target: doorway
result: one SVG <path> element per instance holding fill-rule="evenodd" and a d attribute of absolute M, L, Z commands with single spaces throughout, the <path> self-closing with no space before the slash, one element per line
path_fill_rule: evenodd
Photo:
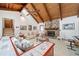
<path fill-rule="evenodd" d="M 13 20 L 12 19 L 4 18 L 4 25 L 3 32 L 3 36 L 12 36 L 14 33 L 13 24 Z"/>
<path fill-rule="evenodd" d="M 13 20 L 5 19 L 4 22 L 4 28 L 13 28 Z"/>

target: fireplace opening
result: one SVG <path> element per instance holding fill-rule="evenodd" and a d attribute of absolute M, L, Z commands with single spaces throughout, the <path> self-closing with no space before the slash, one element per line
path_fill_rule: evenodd
<path fill-rule="evenodd" d="M 55 31 L 47 31 L 47 35 L 51 37 L 55 37 Z"/>

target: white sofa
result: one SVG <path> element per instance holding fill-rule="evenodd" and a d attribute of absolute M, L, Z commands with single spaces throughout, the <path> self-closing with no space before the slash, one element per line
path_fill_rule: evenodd
<path fill-rule="evenodd" d="M 21 41 L 18 39 L 14 38 L 13 41 L 14 39 L 14 44 L 15 44 L 17 48 L 22 49 L 20 50 L 25 51 L 29 49 L 33 46 L 33 43 L 31 41 L 24 39 Z"/>

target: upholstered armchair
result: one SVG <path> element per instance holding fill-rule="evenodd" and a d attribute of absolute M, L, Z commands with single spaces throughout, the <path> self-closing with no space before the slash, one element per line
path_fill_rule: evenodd
<path fill-rule="evenodd" d="M 74 39 L 74 44 L 77 46 L 79 46 L 79 34 L 78 36 L 74 36 L 75 40 Z"/>
<path fill-rule="evenodd" d="M 75 40 L 75 45 L 78 46 L 79 46 L 79 40 Z"/>

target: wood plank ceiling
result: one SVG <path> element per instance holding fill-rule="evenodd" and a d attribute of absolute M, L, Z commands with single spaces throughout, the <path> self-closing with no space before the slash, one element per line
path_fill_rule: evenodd
<path fill-rule="evenodd" d="M 0 10 L 6 10 L 17 11 L 21 11 L 22 9 L 26 4 L 22 3 L 24 4 L 20 3 L 19 4 L 17 3 L 0 3 Z"/>
<path fill-rule="evenodd" d="M 71 3 L 73 4 L 69 3 L 62 3 L 64 4 L 56 3 L 27 3 L 29 4 L 25 3 L 15 3 L 17 4 L 13 3 L 3 3 L 1 4 L 0 2 L 0 9 L 3 9 L 16 11 L 20 11 L 24 8 L 26 8 L 27 11 L 28 9 L 29 14 L 33 16 L 32 17 L 37 21 L 37 23 L 48 21 L 54 20 L 60 18 L 61 18 L 62 21 L 62 18 L 71 16 L 75 15 L 79 15 L 78 12 L 79 14 L 79 10 L 78 6 L 79 8 L 78 4 Z M 28 16 L 27 14 L 26 16 Z"/>
<path fill-rule="evenodd" d="M 67 4 L 63 3 L 64 4 L 57 3 L 45 3 L 47 4 L 41 3 L 36 3 L 30 4 L 31 3 L 27 4 L 25 8 L 26 8 L 30 11 L 33 9 L 29 9 L 32 7 L 35 11 L 36 10 L 36 13 L 39 15 L 35 16 L 36 15 L 32 13 L 32 16 L 35 17 L 38 22 L 38 23 L 48 21 L 54 20 L 60 18 L 61 18 L 61 20 L 65 17 L 73 16 L 74 15 L 79 15 L 78 12 L 79 14 L 79 11 L 78 4 L 71 3 L 73 4 L 69 3 L 65 3 Z M 29 5 L 31 6 L 28 6 Z M 39 18 L 39 19 L 38 20 L 38 18 Z M 35 12 L 34 12 L 34 13 L 35 13 Z"/>

